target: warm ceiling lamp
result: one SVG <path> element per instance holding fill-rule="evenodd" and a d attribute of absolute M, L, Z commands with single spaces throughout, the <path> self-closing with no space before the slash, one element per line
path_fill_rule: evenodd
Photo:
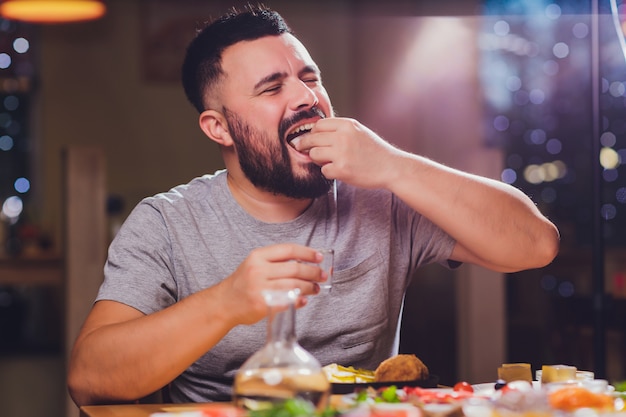
<path fill-rule="evenodd" d="M 34 23 L 59 23 L 72 22 L 97 19 L 101 17 L 106 13 L 106 8 L 102 1 L 96 0 L 5 0 L 0 5 L 0 16 L 7 19 L 16 20 Z"/>

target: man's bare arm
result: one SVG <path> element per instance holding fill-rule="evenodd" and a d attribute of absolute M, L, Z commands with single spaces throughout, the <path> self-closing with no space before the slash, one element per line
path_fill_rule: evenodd
<path fill-rule="evenodd" d="M 530 199 L 518 189 L 503 183 L 450 168 L 421 156 L 397 149 L 355 120 L 340 118 L 329 118 L 318 121 L 310 134 L 303 137 L 296 146 L 300 150 L 308 149 L 312 160 L 322 166 L 322 172 L 327 178 L 338 179 L 358 187 L 388 189 L 410 206 L 447 232 L 458 242 L 452 255 L 455 260 L 474 263 L 499 271 L 508 272 L 541 267 L 551 262 L 558 252 L 559 236 L 557 228 L 542 215 Z"/>
<path fill-rule="evenodd" d="M 198 292 L 160 311 L 146 315 L 133 308 L 115 301 L 100 301 L 95 304 L 78 336 L 70 359 L 68 385 L 71 396 L 78 405 L 131 401 L 146 396 L 168 384 L 195 361 L 219 342 L 235 325 L 256 323 L 268 313 L 262 294 L 263 289 L 299 289 L 301 294 L 297 307 L 306 305 L 306 296 L 319 292 L 318 283 L 325 279 L 320 269 L 302 262 L 293 261 L 319 262 L 322 258 L 314 249 L 294 244 L 280 244 L 254 250 L 234 273 L 216 285 Z"/>

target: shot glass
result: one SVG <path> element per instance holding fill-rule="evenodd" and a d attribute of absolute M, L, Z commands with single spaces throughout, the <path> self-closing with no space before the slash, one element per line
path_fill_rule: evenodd
<path fill-rule="evenodd" d="M 320 283 L 320 293 L 330 293 L 332 286 L 332 280 L 334 269 L 334 249 L 327 249 L 317 249 L 323 256 L 323 260 L 317 265 L 326 272 L 328 277 L 325 282 Z"/>

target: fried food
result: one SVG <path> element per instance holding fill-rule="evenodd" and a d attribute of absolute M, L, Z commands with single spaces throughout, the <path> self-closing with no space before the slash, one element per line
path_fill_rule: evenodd
<path fill-rule="evenodd" d="M 429 378 L 429 371 L 425 364 L 416 356 L 412 354 L 399 354 L 380 363 L 374 374 L 374 378 L 376 382 L 407 381 L 414 380 L 425 380 Z"/>

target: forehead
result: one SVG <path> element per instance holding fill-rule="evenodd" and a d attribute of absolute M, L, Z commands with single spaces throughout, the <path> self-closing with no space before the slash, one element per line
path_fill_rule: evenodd
<path fill-rule="evenodd" d="M 222 55 L 222 69 L 226 74 L 226 78 L 242 84 L 254 83 L 269 74 L 276 73 L 297 74 L 299 70 L 306 66 L 314 66 L 315 64 L 310 55 L 302 43 L 291 34 L 283 34 L 278 36 L 268 36 L 250 41 L 242 41 L 227 48 Z"/>

